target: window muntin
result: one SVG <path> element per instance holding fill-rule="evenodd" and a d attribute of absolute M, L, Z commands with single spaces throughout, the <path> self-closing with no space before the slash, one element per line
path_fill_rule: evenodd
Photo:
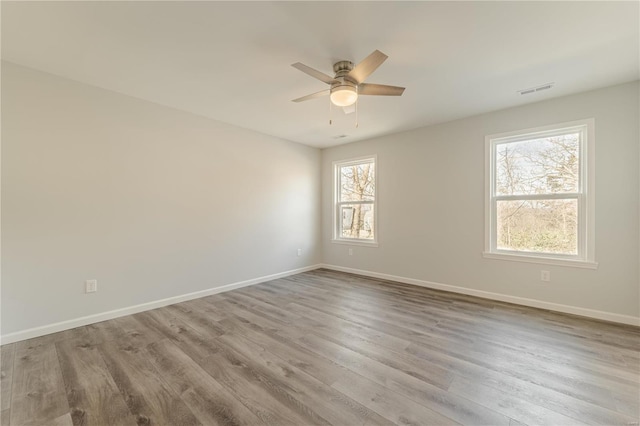
<path fill-rule="evenodd" d="M 335 183 L 334 241 L 345 241 L 371 243 L 377 242 L 375 213 L 376 207 L 376 157 L 368 157 L 359 159 L 338 162 L 334 163 Z"/>
<path fill-rule="evenodd" d="M 502 135 L 486 137 L 488 161 L 486 255 L 509 255 L 509 258 L 520 257 L 558 259 L 571 261 L 593 262 L 593 160 L 587 161 L 587 155 L 593 155 L 593 119 Z"/>

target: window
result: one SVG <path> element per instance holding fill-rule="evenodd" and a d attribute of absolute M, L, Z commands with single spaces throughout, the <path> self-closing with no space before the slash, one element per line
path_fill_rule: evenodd
<path fill-rule="evenodd" d="M 376 157 L 368 157 L 334 163 L 335 184 L 334 237 L 334 242 L 343 242 L 373 244 L 377 243 L 376 214 Z"/>
<path fill-rule="evenodd" d="M 486 184 L 487 192 L 485 246 L 485 257 L 577 266 L 594 268 L 594 170 L 594 125 L 591 119 L 506 134 L 486 136 L 487 169 Z"/>

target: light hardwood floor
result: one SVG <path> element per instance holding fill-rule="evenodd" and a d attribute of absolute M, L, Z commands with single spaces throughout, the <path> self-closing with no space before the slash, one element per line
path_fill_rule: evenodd
<path fill-rule="evenodd" d="M 638 424 L 639 413 L 640 329 L 326 270 L 318 270 L 250 287 L 21 342 L 1 346 L 2 424 L 79 425 L 167 424 L 171 425 L 258 424 L 289 425 L 333 424 L 338 425 L 440 425 L 445 424 L 496 425 Z"/>

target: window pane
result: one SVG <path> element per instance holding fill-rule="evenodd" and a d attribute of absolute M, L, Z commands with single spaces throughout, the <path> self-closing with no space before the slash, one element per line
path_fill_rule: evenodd
<path fill-rule="evenodd" d="M 518 142 L 503 143 L 496 145 L 496 186 L 495 190 L 497 195 L 515 195 L 577 192 L 579 188 L 579 133 L 573 133 L 564 135 L 535 139 Z"/>
<path fill-rule="evenodd" d="M 373 201 L 375 196 L 375 165 L 372 161 L 359 164 L 340 167 L 339 171 L 340 175 L 340 188 L 339 201 Z"/>
<path fill-rule="evenodd" d="M 344 205 L 340 206 L 340 238 L 374 239 L 374 211 L 373 204 L 352 204 L 350 205 Z"/>
<path fill-rule="evenodd" d="M 497 201 L 497 249 L 547 253 L 577 255 L 577 199 L 565 199 L 563 200 L 539 200 Z"/>

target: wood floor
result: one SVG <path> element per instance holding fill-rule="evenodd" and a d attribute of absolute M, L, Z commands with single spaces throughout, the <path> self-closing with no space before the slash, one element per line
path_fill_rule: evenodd
<path fill-rule="evenodd" d="M 13 344 L 2 346 L 1 408 L 3 425 L 147 425 L 246 424 L 299 425 L 442 425 L 446 424 L 497 425 L 639 424 L 640 329 L 325 270 L 318 270 L 250 287 Z"/>

